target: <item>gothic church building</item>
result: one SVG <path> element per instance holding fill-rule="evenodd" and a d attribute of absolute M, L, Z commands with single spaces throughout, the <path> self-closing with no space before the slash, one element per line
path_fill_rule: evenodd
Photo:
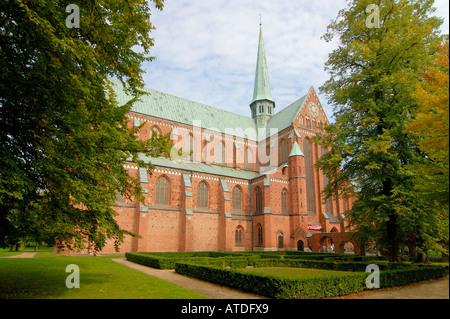
<path fill-rule="evenodd" d="M 170 251 L 219 251 L 310 250 L 317 251 L 319 246 L 329 246 L 334 243 L 336 251 L 341 252 L 348 248 L 338 242 L 346 224 L 345 211 L 351 208 L 354 198 L 332 198 L 324 202 L 320 194 L 327 182 L 327 177 L 314 165 L 326 149 L 310 141 L 312 137 L 324 129 L 329 122 L 313 87 L 305 95 L 277 113 L 277 106 L 271 95 L 262 31 L 260 35 L 253 99 L 250 104 L 251 118 L 149 89 L 148 94 L 135 104 L 129 115 L 129 125 L 142 126 L 139 138 L 148 139 L 153 133 L 170 135 L 176 149 L 182 149 L 182 153 L 174 151 L 171 158 L 142 158 L 156 166 L 151 173 L 131 162 L 124 164 L 131 176 L 139 179 L 144 190 L 145 202 L 128 201 L 118 194 L 115 209 L 118 214 L 117 219 L 121 227 L 138 234 L 143 238 L 127 237 L 120 248 L 120 252 L 133 251 L 147 252 Z M 129 100 L 118 81 L 114 81 L 118 102 L 122 104 Z M 113 244 L 106 246 L 102 252 L 114 252 Z"/>

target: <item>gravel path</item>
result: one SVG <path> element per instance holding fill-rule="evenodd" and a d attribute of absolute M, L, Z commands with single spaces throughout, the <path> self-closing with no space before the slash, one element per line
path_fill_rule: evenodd
<path fill-rule="evenodd" d="M 439 279 L 420 282 L 404 286 L 381 289 L 370 291 L 366 291 L 359 293 L 335 298 L 338 299 L 449 299 L 449 274 L 447 276 Z"/>
<path fill-rule="evenodd" d="M 24 252 L 21 254 L 12 256 L 2 257 L 0 258 L 32 258 L 38 253 L 36 252 Z"/>

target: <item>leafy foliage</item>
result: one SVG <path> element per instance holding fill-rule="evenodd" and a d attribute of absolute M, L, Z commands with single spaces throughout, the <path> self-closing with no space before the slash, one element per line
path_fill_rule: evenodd
<path fill-rule="evenodd" d="M 145 0 L 123 0 L 69 1 L 80 8 L 80 28 L 67 28 L 66 23 L 68 2 L 43 0 L 11 0 L 1 2 L 0 23 L 0 133 L 0 240 L 25 234 L 34 236 L 37 241 L 54 239 L 70 248 L 82 248 L 88 239 L 93 249 L 100 250 L 108 239 L 114 239 L 117 246 L 129 232 L 121 229 L 114 219 L 116 214 L 111 207 L 115 202 L 115 192 L 119 191 L 129 198 L 142 198 L 138 181 L 130 177 L 122 164 L 130 157 L 141 166 L 146 166 L 137 159 L 140 152 L 149 155 L 170 153 L 170 141 L 165 137 L 154 138 L 150 141 L 141 141 L 136 138 L 138 129 L 129 124 L 126 114 L 142 92 L 142 63 L 153 59 L 147 56 L 154 43 L 150 36 L 153 26 L 150 21 L 150 6 Z M 119 78 L 135 98 L 125 105 L 119 105 L 113 93 L 109 77 Z M 163 0 L 152 0 L 157 9 L 163 8 Z"/>
<path fill-rule="evenodd" d="M 348 214 L 351 229 L 355 230 L 360 245 L 376 242 L 379 249 L 388 251 L 392 260 L 397 260 L 400 245 L 406 243 L 423 250 L 437 240 L 439 219 L 420 193 L 414 192 L 414 186 L 418 182 L 416 174 L 412 172 L 410 166 L 427 161 L 427 154 L 417 146 L 417 136 L 405 132 L 409 120 L 417 116 L 419 104 L 415 95 L 415 89 L 420 81 L 422 71 L 430 65 L 440 39 L 438 28 L 441 22 L 438 18 L 431 17 L 433 1 L 380 0 L 376 2 L 380 10 L 380 28 L 369 28 L 365 25 L 367 16 L 366 9 L 374 1 L 362 0 L 349 1 L 348 8 L 341 10 L 337 19 L 330 24 L 324 37 L 328 42 L 338 35 L 341 45 L 330 54 L 326 66 L 331 77 L 320 90 L 328 95 L 337 121 L 328 127 L 325 134 L 316 138 L 319 144 L 332 149 L 319 160 L 318 166 L 328 174 L 330 181 L 325 191 L 327 197 L 340 193 L 344 195 L 357 194 L 358 200 Z"/>
<path fill-rule="evenodd" d="M 417 135 L 419 139 L 418 143 L 421 150 L 427 154 L 429 158 L 429 162 L 414 168 L 425 175 L 423 182 L 418 184 L 417 188 L 421 193 L 426 194 L 431 201 L 436 200 L 440 206 L 446 206 L 448 215 L 449 181 L 449 43 L 448 36 L 441 45 L 440 45 L 433 64 L 426 69 L 422 74 L 422 80 L 417 86 L 414 95 L 419 104 L 418 115 L 408 124 L 406 132 Z"/>

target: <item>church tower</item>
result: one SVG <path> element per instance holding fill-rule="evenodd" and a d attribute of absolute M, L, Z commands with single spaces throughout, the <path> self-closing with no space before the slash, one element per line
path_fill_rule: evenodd
<path fill-rule="evenodd" d="M 269 120 L 272 116 L 274 114 L 275 102 L 272 98 L 271 93 L 266 57 L 263 38 L 262 32 L 262 28 L 260 25 L 260 32 L 259 41 L 257 62 L 255 78 L 254 91 L 253 99 L 250 105 L 252 117 L 256 122 L 258 128 L 265 128 Z"/>

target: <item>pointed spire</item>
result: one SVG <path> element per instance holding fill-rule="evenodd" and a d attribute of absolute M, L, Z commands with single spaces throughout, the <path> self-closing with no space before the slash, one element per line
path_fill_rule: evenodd
<path fill-rule="evenodd" d="M 304 155 L 299 146 L 296 140 L 293 145 L 290 153 L 288 157 L 291 158 L 289 157 L 296 156 L 303 156 L 304 158 Z"/>
<path fill-rule="evenodd" d="M 262 26 L 260 24 L 260 31 L 257 64 L 255 78 L 254 92 L 253 99 L 251 104 L 257 101 L 267 100 L 273 102 L 274 102 L 272 98 L 271 93 L 269 78 L 267 63 L 263 38 L 262 30 Z"/>

